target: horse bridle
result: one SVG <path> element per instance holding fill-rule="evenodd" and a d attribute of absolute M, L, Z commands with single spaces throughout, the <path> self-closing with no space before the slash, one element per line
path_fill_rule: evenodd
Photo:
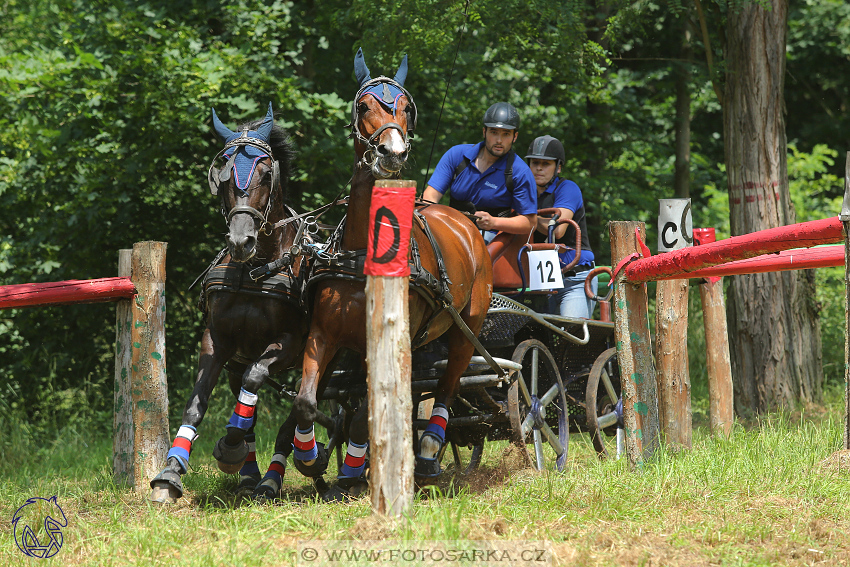
<path fill-rule="evenodd" d="M 252 146 L 266 153 L 272 160 L 272 184 L 264 213 L 248 205 L 240 205 L 233 207 L 230 211 L 225 212 L 223 195 L 221 199 L 221 211 L 228 225 L 234 215 L 242 213 L 248 214 L 260 223 L 259 233 L 269 236 L 274 228 L 267 219 L 271 211 L 273 199 L 279 180 L 279 162 L 274 158 L 271 146 L 262 140 L 257 138 L 248 136 L 248 130 L 243 130 L 240 136 L 226 143 L 224 147 L 213 159 L 208 172 L 208 182 L 212 195 L 218 195 L 219 184 L 230 180 L 236 157 L 238 151 L 234 151 L 224 168 L 220 169 L 215 167 L 215 163 L 230 149 L 235 147 Z M 248 191 L 240 189 L 246 196 Z"/>
<path fill-rule="evenodd" d="M 403 86 L 393 79 L 381 76 L 367 81 L 361 86 L 353 100 L 351 122 L 347 127 L 351 129 L 348 138 L 354 138 L 366 147 L 361 163 L 371 167 L 378 158 L 377 145 L 377 140 L 381 133 L 388 129 L 398 130 L 402 136 L 407 152 L 410 148 L 409 138 L 413 138 L 413 131 L 416 125 L 417 117 L 417 111 L 415 103 L 411 95 Z M 377 84 L 383 84 L 385 96 L 384 102 L 389 103 L 385 100 L 389 94 L 387 84 L 398 88 L 407 99 L 408 105 L 405 110 L 408 114 L 408 126 L 406 130 L 395 122 L 387 122 L 380 127 L 368 138 L 363 135 L 359 128 L 359 122 L 358 103 L 366 91 Z M 370 162 L 368 158 L 370 154 L 375 158 Z"/>

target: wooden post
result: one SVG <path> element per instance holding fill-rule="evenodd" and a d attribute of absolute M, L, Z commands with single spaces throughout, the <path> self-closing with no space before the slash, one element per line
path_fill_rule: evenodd
<path fill-rule="evenodd" d="M 398 517 L 408 510 L 413 500 L 413 474 L 411 368 L 409 317 L 409 267 L 407 261 L 416 182 L 402 180 L 379 180 L 373 191 L 369 225 L 369 243 L 366 260 L 367 336 L 368 394 L 370 453 L 370 483 L 372 508 L 376 513 Z"/>
<path fill-rule="evenodd" d="M 850 449 L 850 150 L 846 154 L 845 177 L 845 191 L 842 209 L 839 216 L 843 227 L 845 250 L 845 282 L 846 286 L 845 293 L 845 406 L 844 449 Z"/>
<path fill-rule="evenodd" d="M 132 324 L 131 299 L 124 299 L 116 302 L 116 324 L 113 427 L 113 473 L 116 484 L 134 485 L 133 417 L 132 412 L 133 407 L 130 386 L 131 354 L 131 330 Z M 132 249 L 119 249 L 118 276 L 131 278 L 132 262 Z"/>
<path fill-rule="evenodd" d="M 657 367 L 659 420 L 661 432 L 671 449 L 692 448 L 692 424 L 691 391 L 688 363 L 687 338 L 688 318 L 688 294 L 689 288 L 687 280 L 667 280 L 656 283 L 656 316 L 655 361 Z M 660 207 L 658 222 L 658 254 L 691 246 L 693 232 L 690 213 L 690 199 L 659 199 Z"/>
<path fill-rule="evenodd" d="M 631 284 L 624 281 L 625 274 L 622 269 L 615 275 L 614 306 L 615 336 L 620 367 L 627 455 L 631 465 L 639 467 L 646 461 L 652 459 L 659 447 L 659 429 L 656 372 L 653 364 L 648 315 L 648 302 L 645 284 Z M 639 250 L 636 239 L 636 229 L 640 234 L 640 239 L 645 239 L 644 222 L 614 221 L 609 223 L 612 263 L 615 267 L 624 259 Z"/>
<path fill-rule="evenodd" d="M 726 313 L 723 291 L 722 278 L 716 277 L 709 277 L 699 286 L 703 312 L 706 347 L 706 359 L 709 396 L 709 423 L 712 434 L 721 436 L 730 436 L 734 422 L 733 385 L 731 370 Z M 702 245 L 716 241 L 715 231 L 712 227 L 694 230 L 695 245 Z"/>
<path fill-rule="evenodd" d="M 137 492 L 148 492 L 150 479 L 165 465 L 165 457 L 169 447 L 168 406 L 165 349 L 165 272 L 166 242 L 141 242 L 134 245 L 132 255 L 132 278 L 137 290 L 137 296 L 132 302 L 132 317 L 131 394 L 133 410 L 135 464 L 134 469 L 134 486 Z"/>

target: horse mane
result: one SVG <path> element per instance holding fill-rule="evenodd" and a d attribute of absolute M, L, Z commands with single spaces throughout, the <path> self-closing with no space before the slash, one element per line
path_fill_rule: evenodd
<path fill-rule="evenodd" d="M 269 141 L 273 154 L 273 158 L 279 162 L 279 169 L 280 179 L 278 180 L 285 203 L 287 196 L 287 189 L 291 171 L 291 162 L 295 155 L 295 151 L 291 143 L 289 134 L 281 127 L 275 124 L 272 128 Z M 237 131 L 241 131 L 246 128 L 255 131 L 264 120 L 254 120 L 238 125 Z"/>

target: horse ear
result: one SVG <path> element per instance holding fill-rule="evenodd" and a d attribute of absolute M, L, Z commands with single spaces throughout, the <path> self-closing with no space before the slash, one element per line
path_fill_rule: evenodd
<path fill-rule="evenodd" d="M 271 133 L 274 123 L 274 119 L 272 105 L 270 101 L 269 104 L 267 114 L 263 121 L 257 128 L 258 137 L 264 141 L 269 142 L 270 137 Z"/>
<path fill-rule="evenodd" d="M 232 131 L 228 128 L 220 121 L 215 112 L 214 108 L 212 108 L 212 115 L 214 128 L 216 132 L 219 136 L 225 143 L 229 141 L 238 135 L 238 134 Z"/>
<path fill-rule="evenodd" d="M 365 62 L 365 58 L 362 51 L 359 47 L 354 59 L 354 69 L 356 78 L 358 82 L 358 86 L 362 86 L 363 84 L 371 79 L 369 70 Z"/>
<path fill-rule="evenodd" d="M 405 54 L 394 79 L 399 85 L 403 86 L 407 76 L 408 72 L 408 58 L 407 54 Z"/>

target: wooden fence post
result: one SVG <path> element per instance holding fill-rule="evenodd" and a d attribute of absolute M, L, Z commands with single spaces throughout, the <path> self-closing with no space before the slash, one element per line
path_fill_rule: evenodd
<path fill-rule="evenodd" d="M 725 303 L 723 293 L 722 277 L 707 277 L 699 287 L 703 312 L 706 347 L 706 360 L 709 395 L 709 422 L 712 435 L 730 436 L 734 421 L 733 386 L 729 348 Z M 695 246 L 716 242 L 715 228 L 710 228 L 694 229 Z"/>
<path fill-rule="evenodd" d="M 133 410 L 135 464 L 134 469 L 134 486 L 137 492 L 149 491 L 149 480 L 165 465 L 165 457 L 169 447 L 169 433 L 165 346 L 165 270 L 166 242 L 141 242 L 134 245 L 132 255 L 132 280 L 137 290 L 137 295 L 132 302 L 132 319 L 131 394 Z"/>
<path fill-rule="evenodd" d="M 688 279 L 658 281 L 656 289 L 656 316 L 655 361 L 657 367 L 659 420 L 661 432 L 671 448 L 692 448 L 692 424 L 691 391 L 688 363 L 687 338 L 688 318 Z M 690 199 L 659 199 L 658 236 L 658 254 L 691 246 L 693 231 L 690 212 Z"/>
<path fill-rule="evenodd" d="M 645 284 L 631 284 L 625 281 L 625 273 L 622 269 L 615 274 L 614 303 L 615 339 L 617 344 L 618 360 L 621 372 L 621 382 L 626 440 L 626 451 L 630 464 L 639 467 L 646 461 L 652 459 L 660 446 L 656 373 L 652 358 L 651 341 L 648 316 L 648 300 Z M 640 239 L 645 239 L 645 223 L 628 221 L 611 221 L 609 225 L 612 264 L 616 267 L 620 262 L 638 251 L 636 231 L 640 232 Z"/>
<path fill-rule="evenodd" d="M 846 154 L 845 177 L 845 191 L 842 209 L 839 215 L 843 228 L 845 247 L 845 370 L 845 406 L 844 449 L 850 449 L 850 150 Z"/>
<path fill-rule="evenodd" d="M 116 302 L 116 330 L 115 353 L 113 436 L 113 472 L 115 483 L 134 486 L 133 416 L 132 411 L 133 407 L 130 386 L 131 356 L 131 328 L 132 324 L 131 299 L 123 299 Z M 118 276 L 130 278 L 132 267 L 132 249 L 119 249 Z"/>
<path fill-rule="evenodd" d="M 399 517 L 409 508 L 413 500 L 413 471 L 411 363 L 409 319 L 409 267 L 407 261 L 416 182 L 403 180 L 378 180 L 373 191 L 369 220 L 369 241 L 366 260 L 367 338 L 368 395 L 370 454 L 370 483 L 372 508 L 375 513 Z"/>

